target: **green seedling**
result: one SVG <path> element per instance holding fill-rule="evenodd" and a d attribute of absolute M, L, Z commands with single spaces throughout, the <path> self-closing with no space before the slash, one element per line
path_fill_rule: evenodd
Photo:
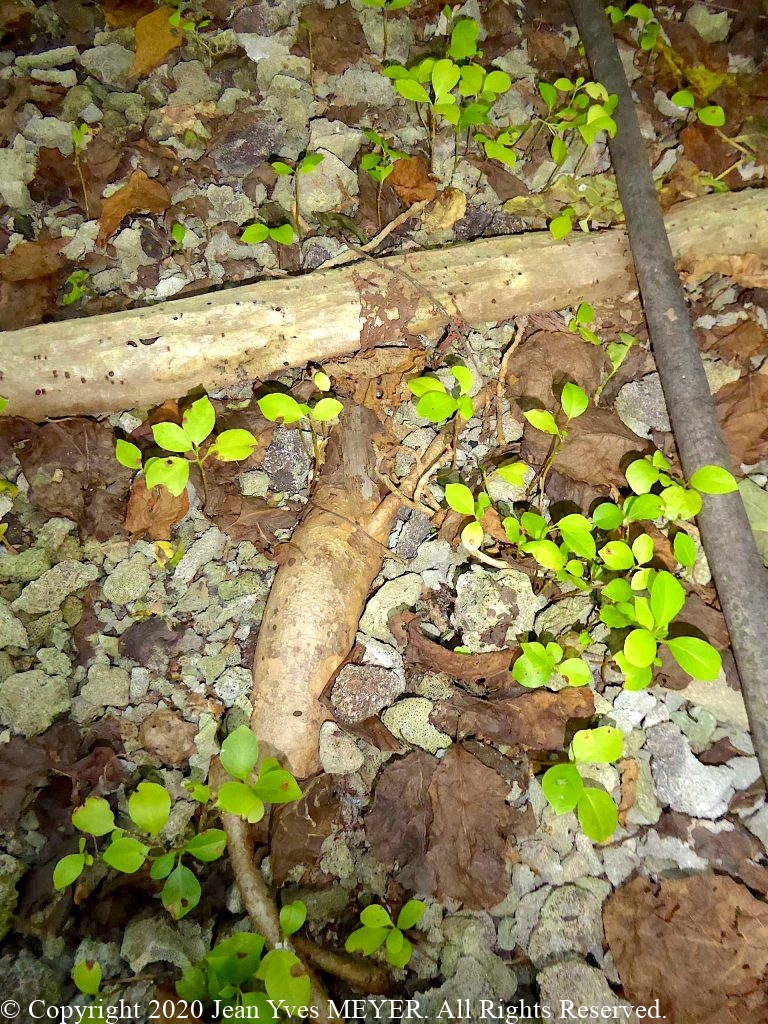
<path fill-rule="evenodd" d="M 81 123 L 73 126 L 71 134 L 74 152 L 74 159 L 83 194 L 84 208 L 87 220 L 91 219 L 88 196 L 83 171 L 81 157 L 84 153 L 91 138 L 90 127 L 85 123 Z"/>
<path fill-rule="evenodd" d="M 382 225 L 381 198 L 383 184 L 392 172 L 397 161 L 401 159 L 407 158 L 408 154 L 394 148 L 378 133 L 370 129 L 364 129 L 364 134 L 374 146 L 374 151 L 363 155 L 360 161 L 360 166 L 372 179 L 377 185 L 377 218 L 380 229 Z"/>
<path fill-rule="evenodd" d="M 128 801 L 128 815 L 138 834 L 127 834 L 123 828 L 118 828 L 109 802 L 102 798 L 90 797 L 71 816 L 76 829 L 94 840 L 105 835 L 110 835 L 109 843 L 100 855 L 104 863 L 121 873 L 134 874 L 147 862 L 151 863 L 150 878 L 165 881 L 161 893 L 162 904 L 175 920 L 182 918 L 199 904 L 201 889 L 197 875 L 181 861 L 186 855 L 202 863 L 214 862 L 223 855 L 226 845 L 226 835 L 221 829 L 206 829 L 198 833 L 180 847 L 168 851 L 157 849 L 158 835 L 168 822 L 171 809 L 171 797 L 162 786 L 149 782 L 141 782 Z M 78 879 L 86 867 L 93 865 L 94 857 L 86 850 L 87 840 L 81 837 L 78 853 L 60 859 L 54 870 L 53 880 L 56 890 L 63 890 Z"/>
<path fill-rule="evenodd" d="M 414 927 L 424 914 L 427 906 L 421 901 L 412 898 L 402 908 L 395 924 L 387 910 L 382 906 L 373 904 L 363 909 L 360 915 L 360 927 L 350 934 L 345 943 L 345 949 L 349 952 L 360 952 L 368 957 L 384 946 L 387 960 L 392 966 L 403 969 L 409 963 L 413 952 L 412 944 L 402 933 Z"/>
<path fill-rule="evenodd" d="M 560 400 L 562 411 L 566 418 L 566 426 L 560 427 L 554 417 L 547 409 L 532 409 L 524 412 L 525 419 L 536 429 L 553 437 L 553 442 L 548 456 L 541 469 L 539 476 L 539 488 L 543 495 L 546 478 L 551 467 L 568 435 L 567 423 L 583 414 L 587 409 L 589 402 L 588 396 L 582 389 L 572 382 L 567 382 L 562 389 Z"/>
<path fill-rule="evenodd" d="M 638 43 L 643 51 L 650 51 L 654 49 L 657 40 L 661 31 L 661 26 L 653 13 L 644 3 L 634 3 L 625 12 L 615 5 L 609 5 L 606 9 L 606 13 L 614 26 L 627 19 L 632 19 L 636 21 Z"/>
<path fill-rule="evenodd" d="M 163 486 L 175 496 L 180 495 L 187 486 L 191 464 L 197 465 L 201 473 L 205 501 L 207 501 L 207 479 L 203 463 L 212 456 L 223 463 L 248 459 L 258 442 L 250 431 L 240 429 L 226 430 L 219 434 L 204 453 L 202 447 L 212 434 L 215 426 L 215 410 L 208 397 L 204 396 L 196 401 L 184 412 L 181 425 L 171 422 L 152 425 L 153 438 L 157 446 L 167 452 L 179 454 L 148 458 L 143 464 L 146 487 Z M 120 463 L 130 469 L 138 470 L 142 468 L 142 450 L 133 443 L 121 439 L 116 442 L 116 457 Z"/>
<path fill-rule="evenodd" d="M 597 403 L 604 389 L 621 367 L 629 352 L 639 341 L 633 334 L 621 331 L 617 336 L 617 340 L 608 343 L 605 347 L 605 351 L 611 363 L 611 369 L 602 379 L 595 392 L 595 402 Z M 568 329 L 573 333 L 578 333 L 582 339 L 592 344 L 600 345 L 600 338 L 590 325 L 594 323 L 594 311 L 590 304 L 582 302 L 568 324 Z"/>
<path fill-rule="evenodd" d="M 246 227 L 240 237 L 240 241 L 249 245 L 259 244 L 269 239 L 275 241 L 278 245 L 289 246 L 294 243 L 294 227 L 289 223 L 270 228 L 259 221 Z"/>
<path fill-rule="evenodd" d="M 581 730 L 574 735 L 569 751 L 570 763 L 554 765 L 544 775 L 541 782 L 543 794 L 556 814 L 560 815 L 576 810 L 581 827 L 587 837 L 596 842 L 604 842 L 613 834 L 618 823 L 618 810 L 613 800 L 607 792 L 595 782 L 585 783 L 578 769 L 579 765 L 613 763 L 623 756 L 623 737 L 620 730 L 607 726 L 588 730 Z"/>
<path fill-rule="evenodd" d="M 574 169 L 575 176 L 589 147 L 602 131 L 612 138 L 616 135 L 617 126 L 612 116 L 619 99 L 615 94 L 609 94 L 602 84 L 579 77 L 574 82 L 562 76 L 552 84 L 544 82 L 538 83 L 538 90 L 547 107 L 546 115 L 539 119 L 539 125 L 526 149 L 527 154 L 542 130 L 546 129 L 550 134 L 550 155 L 557 169 L 562 167 L 568 157 L 570 141 L 577 136 L 581 138 L 583 148 Z"/>
<path fill-rule="evenodd" d="M 474 139 L 485 159 L 494 159 L 511 169 L 518 162 L 518 155 L 513 147 L 518 142 L 525 130 L 525 127 L 506 130 L 498 134 L 495 138 L 491 138 L 482 133 L 474 134 Z"/>
<path fill-rule="evenodd" d="M 282 160 L 272 162 L 271 167 L 278 176 L 293 178 L 294 220 L 297 235 L 302 238 L 302 223 L 299 182 L 302 175 L 310 174 L 324 161 L 324 154 L 318 153 L 311 153 L 306 155 L 293 166 Z"/>
<path fill-rule="evenodd" d="M 676 106 L 694 112 L 697 120 L 707 126 L 718 128 L 725 124 L 725 113 L 721 105 L 713 104 L 698 107 L 694 94 L 690 90 L 684 89 L 676 92 L 670 97 L 672 103 Z"/>
<path fill-rule="evenodd" d="M 300 403 L 289 394 L 276 392 L 263 396 L 257 403 L 263 416 L 271 422 L 281 421 L 287 425 L 298 423 L 307 425 L 311 431 L 313 454 L 316 463 L 321 463 L 322 453 L 315 428 L 316 424 L 324 424 L 337 420 L 343 409 L 343 404 L 337 399 L 325 394 L 331 387 L 330 377 L 322 371 L 318 371 L 312 379 L 322 396 L 311 406 L 305 403 Z"/>
<path fill-rule="evenodd" d="M 411 5 L 412 0 L 361 0 L 363 5 L 369 7 L 381 10 L 382 14 L 383 46 L 382 58 L 386 59 L 388 47 L 388 15 L 393 12 L 407 8 Z"/>
<path fill-rule="evenodd" d="M 62 305 L 67 306 L 73 305 L 92 296 L 91 275 L 89 271 L 85 270 L 74 270 L 67 278 L 65 284 L 65 290 L 62 296 L 61 301 Z"/>
<path fill-rule="evenodd" d="M 207 18 L 195 21 L 194 17 L 184 15 L 184 9 L 187 5 L 181 0 L 171 0 L 172 5 L 176 7 L 168 19 L 169 24 L 175 28 L 179 28 L 184 33 L 191 36 L 197 36 L 201 28 L 207 27 L 210 23 L 210 19 Z"/>
<path fill-rule="evenodd" d="M 220 755 L 223 768 L 233 778 L 219 786 L 216 805 L 222 812 L 237 815 L 253 825 L 264 817 L 266 803 L 282 804 L 291 802 L 301 798 L 301 791 L 293 775 L 282 767 L 275 758 L 264 758 L 254 779 L 254 773 L 259 757 L 259 747 L 257 739 L 248 727 L 241 726 L 229 735 L 223 742 Z"/>
<path fill-rule="evenodd" d="M 416 409 L 417 414 L 432 423 L 440 423 L 451 418 L 457 413 L 463 420 L 469 420 L 474 412 L 472 400 L 468 393 L 473 385 L 473 377 L 471 371 L 466 367 L 458 365 L 450 368 L 450 372 L 457 382 L 451 393 L 437 376 L 425 375 L 408 381 L 408 388 L 417 400 Z"/>
<path fill-rule="evenodd" d="M 174 222 L 171 227 L 171 236 L 174 250 L 180 250 L 183 246 L 187 233 L 186 227 L 181 222 Z"/>
<path fill-rule="evenodd" d="M 176 986 L 177 995 L 202 1011 L 204 1007 L 215 1005 L 219 1014 L 223 1007 L 225 1017 L 248 1017 L 271 1020 L 282 1019 L 278 1006 L 306 1006 L 310 1003 L 311 986 L 309 977 L 303 972 L 299 958 L 288 949 L 277 948 L 265 953 L 265 939 L 256 932 L 239 931 L 216 943 L 201 963 L 185 968 Z M 298 900 L 281 908 L 279 920 L 282 934 L 287 938 L 303 927 L 307 911 L 305 903 Z"/>
<path fill-rule="evenodd" d="M 581 657 L 564 658 L 563 648 L 555 642 L 550 642 L 545 645 L 537 641 L 521 643 L 522 654 L 516 659 L 512 669 L 513 678 L 521 685 L 533 689 L 545 686 L 558 676 L 566 680 L 569 686 L 578 687 L 592 684 L 593 679 L 590 667 Z"/>

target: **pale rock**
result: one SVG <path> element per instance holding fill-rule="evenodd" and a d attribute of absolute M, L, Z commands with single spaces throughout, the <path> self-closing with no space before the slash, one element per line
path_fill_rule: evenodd
<path fill-rule="evenodd" d="M 98 577 L 99 572 L 96 566 L 65 559 L 28 584 L 12 605 L 13 611 L 23 611 L 33 615 L 57 610 L 67 596 L 84 588 Z"/>
<path fill-rule="evenodd" d="M 360 769 L 365 759 L 363 754 L 351 738 L 332 722 L 326 722 L 321 726 L 319 744 L 319 755 L 322 769 L 329 774 L 350 774 Z"/>
<path fill-rule="evenodd" d="M 389 618 L 396 611 L 413 608 L 421 597 L 422 581 L 420 576 L 414 573 L 408 573 L 383 584 L 369 600 L 360 620 L 359 629 L 365 634 L 386 643 L 394 643 L 394 638 L 389 629 Z"/>
<path fill-rule="evenodd" d="M 385 710 L 381 717 L 384 724 L 396 738 L 434 754 L 449 747 L 452 742 L 451 737 L 438 731 L 429 721 L 429 716 L 433 708 L 432 702 L 422 697 L 412 697 L 403 699 Z"/>
<path fill-rule="evenodd" d="M 709 766 L 701 764 L 693 755 L 686 739 L 674 723 L 670 722 L 655 727 L 647 732 L 647 747 L 652 754 L 651 767 L 657 799 L 674 810 L 691 816 L 714 820 L 724 814 L 734 793 L 732 772 L 725 766 Z"/>
<path fill-rule="evenodd" d="M 0 709 L 4 720 L 15 731 L 26 737 L 42 734 L 53 723 L 57 716 L 68 710 L 71 702 L 66 680 L 59 676 L 49 676 L 39 669 L 29 671 L 12 674 L 0 684 Z"/>
<path fill-rule="evenodd" d="M 456 600 L 452 623 L 460 630 L 464 642 L 472 652 L 487 652 L 515 646 L 518 635 L 533 630 L 536 615 L 546 604 L 546 599 L 533 593 L 529 577 L 525 573 L 514 570 L 491 571 L 475 566 L 459 577 L 456 586 Z"/>

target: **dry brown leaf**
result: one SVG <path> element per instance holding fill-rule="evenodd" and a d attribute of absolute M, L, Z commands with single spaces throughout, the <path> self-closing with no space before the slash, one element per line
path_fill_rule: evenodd
<path fill-rule="evenodd" d="M 349 359 L 323 363 L 323 368 L 333 379 L 335 394 L 349 398 L 356 404 L 364 405 L 376 411 L 383 406 L 399 405 L 403 398 L 402 390 L 405 377 L 418 376 L 426 366 L 426 353 L 422 350 L 406 347 L 384 346 L 359 353 Z"/>
<path fill-rule="evenodd" d="M 438 194 L 434 203 L 425 213 L 423 217 L 423 226 L 428 235 L 448 230 L 458 221 L 464 217 L 467 207 L 467 197 L 461 190 L 453 188 L 446 188 Z"/>
<path fill-rule="evenodd" d="M 605 934 L 627 998 L 637 1005 L 650 1005 L 658 998 L 661 1014 L 671 1024 L 768 1024 L 768 904 L 755 898 L 746 887 L 726 876 L 704 873 L 681 879 L 663 879 L 659 884 L 639 876 L 615 892 L 604 908 Z"/>
<path fill-rule="evenodd" d="M 134 26 L 139 19 L 154 11 L 154 5 L 152 0 L 102 0 L 101 5 L 108 27 L 113 29 Z"/>
<path fill-rule="evenodd" d="M 270 859 L 275 884 L 281 886 L 293 870 L 301 864 L 306 869 L 305 878 L 320 861 L 322 844 L 340 823 L 340 800 L 335 791 L 334 776 L 323 774 L 311 780 L 303 786 L 302 797 L 296 802 L 276 809 L 271 830 Z"/>
<path fill-rule="evenodd" d="M 508 837 L 512 834 L 523 834 L 532 828 L 527 816 L 514 811 L 506 801 L 508 783 L 461 746 L 455 745 L 440 762 L 424 752 L 416 752 L 387 766 L 380 777 L 373 805 L 365 820 L 366 834 L 377 857 L 391 868 L 397 881 L 407 889 L 442 899 L 453 898 L 473 909 L 489 909 L 506 895 L 509 885 L 506 868 Z"/>
<path fill-rule="evenodd" d="M 756 463 L 768 457 L 768 375 L 753 372 L 721 388 L 715 395 L 715 403 L 722 424 L 730 454 L 735 466 Z"/>
<path fill-rule="evenodd" d="M 249 539 L 261 552 L 270 553 L 279 542 L 276 535 L 277 531 L 293 530 L 300 517 L 300 509 L 289 506 L 271 506 L 262 498 L 243 495 L 231 488 L 227 488 L 225 493 L 221 494 L 214 505 L 207 505 L 207 511 L 218 527 L 225 532 L 236 542 Z"/>
<path fill-rule="evenodd" d="M 184 518 L 189 508 L 189 500 L 185 490 L 180 496 L 174 496 L 164 487 L 159 486 L 148 490 L 142 477 L 137 477 L 132 484 L 125 522 L 125 528 L 134 535 L 145 535 L 156 541 L 170 539 L 173 527 Z"/>
<path fill-rule="evenodd" d="M 426 160 L 421 156 L 405 158 L 394 163 L 394 168 L 387 181 L 395 190 L 403 203 L 408 206 L 420 201 L 434 199 L 436 192 L 436 187 L 434 182 L 431 178 Z"/>
<path fill-rule="evenodd" d="M 757 253 L 747 253 L 742 255 L 717 255 L 686 261 L 684 277 L 687 284 L 694 284 L 716 273 L 726 276 L 744 288 L 768 288 L 768 267 Z"/>
<path fill-rule="evenodd" d="M 619 807 L 619 822 L 623 827 L 626 823 L 626 818 L 629 812 L 635 804 L 637 797 L 637 785 L 639 769 L 637 760 L 632 758 L 620 761 L 617 766 L 621 773 L 621 797 Z"/>
<path fill-rule="evenodd" d="M 125 185 L 103 201 L 101 214 L 99 220 L 99 232 L 97 238 L 97 244 L 102 247 L 120 225 L 123 219 L 130 214 L 137 212 L 159 213 L 167 209 L 171 203 L 171 197 L 166 187 L 160 182 L 149 178 L 143 170 L 135 170 Z"/>
<path fill-rule="evenodd" d="M 749 370 L 752 358 L 764 355 L 768 346 L 768 339 L 764 330 L 754 319 L 748 319 L 731 326 L 716 326 L 710 330 L 698 330 L 698 336 L 703 339 L 702 350 L 714 353 L 727 362 L 737 362 L 743 370 Z"/>
<path fill-rule="evenodd" d="M 66 265 L 66 259 L 59 253 L 66 243 L 66 239 L 60 238 L 19 243 L 10 254 L 0 258 L 0 280 L 13 282 L 34 280 L 47 277 L 60 272 Z"/>
<path fill-rule="evenodd" d="M 485 653 L 463 654 L 445 648 L 426 637 L 420 629 L 421 620 L 419 616 L 406 614 L 392 619 L 390 624 L 395 638 L 407 641 L 405 660 L 406 664 L 415 668 L 441 672 L 464 682 L 480 683 L 492 688 L 494 679 L 502 678 L 504 684 L 509 683 L 511 663 L 515 652 L 507 650 Z"/>
<path fill-rule="evenodd" d="M 642 454 L 649 449 L 649 442 L 635 434 L 625 425 L 613 411 L 590 406 L 582 416 L 570 422 L 568 437 L 559 452 L 556 463 L 557 471 L 562 475 L 599 487 L 610 485 L 620 486 L 626 484 L 622 467 L 626 456 L 632 453 Z M 527 459 L 529 425 L 527 425 L 522 455 Z"/>
<path fill-rule="evenodd" d="M 198 729 L 193 723 L 185 722 L 178 712 L 161 706 L 143 721 L 139 729 L 139 739 L 144 749 L 159 758 L 164 765 L 180 768 L 196 750 L 194 740 Z"/>
<path fill-rule="evenodd" d="M 496 744 L 534 750 L 558 751 L 569 745 L 568 725 L 569 721 L 590 719 L 595 713 L 594 697 L 588 688 L 564 689 L 557 693 L 544 690 L 526 691 L 518 696 L 499 700 L 480 699 L 458 691 L 446 701 L 440 702 L 430 717 L 430 721 L 439 729 L 460 740 L 471 736 Z"/>
<path fill-rule="evenodd" d="M 136 51 L 130 70 L 130 76 L 140 76 L 148 73 L 163 64 L 172 51 L 181 46 L 183 35 L 181 28 L 170 24 L 169 19 L 174 12 L 174 8 L 162 6 L 136 21 Z"/>

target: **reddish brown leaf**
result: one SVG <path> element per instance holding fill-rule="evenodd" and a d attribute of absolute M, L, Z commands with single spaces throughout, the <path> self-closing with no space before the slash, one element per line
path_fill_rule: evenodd
<path fill-rule="evenodd" d="M 163 674 L 167 671 L 170 660 L 174 655 L 183 635 L 183 630 L 173 630 L 163 618 L 153 617 L 135 622 L 126 629 L 119 640 L 119 649 L 121 656 L 151 670 L 156 673 Z"/>
<path fill-rule="evenodd" d="M 35 280 L 57 274 L 66 266 L 66 259 L 59 253 L 66 243 L 66 239 L 59 238 L 19 243 L 9 255 L 0 257 L 0 280 L 14 282 Z"/>
<path fill-rule="evenodd" d="M 169 708 L 162 707 L 155 711 L 142 722 L 139 731 L 139 740 L 146 751 L 157 756 L 164 765 L 179 767 L 183 765 L 195 751 L 194 739 L 197 732 L 195 725 L 182 719 L 180 715 Z"/>
<path fill-rule="evenodd" d="M 389 184 L 393 187 L 402 201 L 408 206 L 416 202 L 424 200 L 432 200 L 436 194 L 436 186 L 430 176 L 427 164 L 423 157 L 410 157 L 395 162 L 393 171 L 387 180 Z"/>
<path fill-rule="evenodd" d="M 755 464 L 768 456 L 768 376 L 760 373 L 751 373 L 721 388 L 715 395 L 715 401 L 731 456 L 736 468 L 743 464 Z"/>
<path fill-rule="evenodd" d="M 102 0 L 101 6 L 108 26 L 113 29 L 128 27 L 136 25 L 137 21 L 154 10 L 153 0 Z"/>
<path fill-rule="evenodd" d="M 219 493 L 217 499 L 206 506 L 208 513 L 217 525 L 235 541 L 250 540 L 261 552 L 270 553 L 279 542 L 276 535 L 277 531 L 292 530 L 296 525 L 300 517 L 300 509 L 289 506 L 271 506 L 262 498 L 244 496 L 230 487 Z"/>
<path fill-rule="evenodd" d="M 570 423 L 568 437 L 557 456 L 556 467 L 561 475 L 598 487 L 612 484 L 616 486 L 626 485 L 623 468 L 627 456 L 631 453 L 641 454 L 649 448 L 649 442 L 637 435 L 624 424 L 613 411 L 590 406 L 584 414 Z M 527 426 L 522 454 L 526 459 L 529 431 L 533 429 Z"/>
<path fill-rule="evenodd" d="M 125 528 L 134 535 L 145 535 L 154 540 L 170 540 L 174 526 L 184 518 L 189 508 L 189 499 L 186 491 L 175 497 L 164 487 L 159 486 L 148 490 L 142 477 L 137 477 L 132 484 L 125 521 Z"/>
<path fill-rule="evenodd" d="M 522 832 L 522 822 L 506 801 L 508 786 L 497 774 L 460 746 L 453 746 L 440 762 L 423 752 L 415 752 L 385 768 L 378 783 L 373 808 L 366 817 L 366 834 L 377 857 L 395 871 L 395 878 L 404 888 L 443 899 L 455 899 L 474 909 L 489 909 L 505 896 L 509 886 L 506 870 L 507 839 L 517 824 Z"/>
<path fill-rule="evenodd" d="M 420 629 L 421 621 L 419 616 L 407 614 L 392 620 L 391 627 L 397 639 L 407 639 L 405 663 L 415 668 L 441 672 L 463 682 L 482 683 L 493 689 L 493 680 L 501 676 L 505 684 L 510 681 L 510 670 L 514 652 L 510 650 L 476 654 L 464 654 L 447 649 L 427 638 Z"/>
<path fill-rule="evenodd" d="M 270 857 L 275 884 L 282 885 L 290 873 L 299 865 L 303 865 L 309 874 L 319 861 L 323 842 L 340 824 L 340 801 L 334 790 L 334 778 L 329 775 L 320 775 L 304 785 L 302 799 L 278 809 L 274 814 L 270 850 Z"/>
<path fill-rule="evenodd" d="M 167 209 L 171 203 L 170 195 L 166 187 L 158 181 L 149 178 L 144 171 L 139 169 L 134 171 L 125 185 L 103 201 L 99 224 L 99 232 L 96 243 L 102 247 L 120 225 L 123 219 L 132 213 L 141 212 L 159 213 Z"/>
<path fill-rule="evenodd" d="M 671 1024 L 736 1024 L 768 1022 L 768 904 L 753 897 L 747 888 L 728 877 L 707 873 L 680 879 L 663 879 L 659 884 L 640 876 L 615 892 L 604 908 L 605 933 L 627 998 L 637 1005 L 651 1005 L 658 998 L 661 1014 Z"/>
<path fill-rule="evenodd" d="M 313 4 L 302 8 L 301 13 L 302 30 L 296 43 L 309 56 L 308 33 L 311 34 L 312 57 L 317 68 L 332 75 L 346 71 L 350 66 L 354 66 L 368 49 L 359 18 L 351 5 L 341 4 L 329 9 L 320 4 Z M 258 23 L 257 4 L 249 11 L 242 11 L 235 27 L 240 32 L 255 32 L 259 34 L 268 34 Z M 247 24 L 252 18 L 257 24 Z"/>
<path fill-rule="evenodd" d="M 595 711 L 593 694 L 589 688 L 564 689 L 556 693 L 545 690 L 525 691 L 521 695 L 500 700 L 483 700 L 458 691 L 437 706 L 430 719 L 437 728 L 460 740 L 470 736 L 496 744 L 536 750 L 560 751 L 569 745 L 568 721 L 590 719 Z"/>
<path fill-rule="evenodd" d="M 130 76 L 140 76 L 148 73 L 163 64 L 172 51 L 182 45 L 183 33 L 181 28 L 170 24 L 169 19 L 174 12 L 174 8 L 162 6 L 136 21 L 136 51 L 130 70 Z"/>

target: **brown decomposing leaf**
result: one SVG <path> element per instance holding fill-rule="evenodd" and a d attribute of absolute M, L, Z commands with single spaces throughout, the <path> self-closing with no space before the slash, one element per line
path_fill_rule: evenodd
<path fill-rule="evenodd" d="M 81 535 L 85 536 L 88 529 L 92 529 L 97 539 L 106 540 L 120 531 L 131 471 L 120 465 L 115 458 L 113 433 L 109 424 L 80 418 L 75 418 L 46 424 L 38 429 L 16 453 L 29 484 L 34 502 L 51 514 L 66 517 L 79 523 Z"/>
<path fill-rule="evenodd" d="M 438 704 L 430 717 L 430 722 L 459 741 L 470 736 L 496 744 L 532 750 L 558 751 L 568 747 L 572 735 L 567 724 L 574 720 L 585 721 L 591 719 L 595 712 L 594 698 L 589 688 L 564 689 L 556 693 L 545 690 L 532 691 L 524 690 L 520 695 L 498 700 L 481 699 L 459 691 Z"/>
<path fill-rule="evenodd" d="M 310 875 L 320 860 L 322 844 L 340 825 L 341 801 L 335 790 L 335 784 L 333 775 L 323 774 L 303 785 L 303 796 L 297 801 L 274 810 L 270 849 L 270 861 L 275 885 L 281 886 L 294 869 L 301 865 L 305 868 L 305 878 Z"/>
<path fill-rule="evenodd" d="M 394 169 L 386 181 L 394 188 L 402 202 L 407 206 L 423 200 L 431 200 L 435 198 L 436 192 L 436 186 L 430 175 L 426 160 L 420 156 L 401 159 L 394 164 Z"/>
<path fill-rule="evenodd" d="M 119 641 L 119 649 L 121 656 L 162 675 L 167 672 L 170 660 L 174 656 L 183 636 L 183 630 L 174 630 L 163 618 L 153 617 L 132 623 L 122 634 Z"/>
<path fill-rule="evenodd" d="M 59 251 L 67 244 L 65 238 L 20 242 L 9 255 L 0 257 L 0 280 L 12 282 L 29 281 L 61 273 L 67 262 Z"/>
<path fill-rule="evenodd" d="M 308 34 L 311 34 L 311 54 L 316 68 L 330 75 L 336 75 L 355 65 L 368 48 L 359 17 L 350 5 L 342 4 L 330 9 L 318 4 L 302 7 L 301 16 L 302 30 L 296 43 L 308 57 L 310 52 L 308 45 Z M 238 27 L 237 31 L 247 31 L 250 29 Z"/>
<path fill-rule="evenodd" d="M 768 904 L 755 898 L 746 887 L 725 876 L 703 873 L 680 879 L 662 879 L 658 884 L 640 876 L 618 889 L 604 906 L 604 930 L 627 998 L 637 1005 L 650 1005 L 658 998 L 661 1014 L 671 1024 L 743 1024 L 747 1021 L 763 1024 L 768 1021 Z"/>
<path fill-rule="evenodd" d="M 133 26 L 143 17 L 154 11 L 153 0 L 102 0 L 101 6 L 108 27 L 112 29 L 123 28 Z"/>
<path fill-rule="evenodd" d="M 182 719 L 180 713 L 161 706 L 142 722 L 139 731 L 139 740 L 145 750 L 159 758 L 163 765 L 180 768 L 196 750 L 194 741 L 197 731 L 195 725 Z"/>
<path fill-rule="evenodd" d="M 768 375 L 760 373 L 750 373 L 723 387 L 716 393 L 715 402 L 732 459 L 736 467 L 742 464 L 754 464 L 768 457 L 768 417 L 765 412 L 768 407 Z"/>
<path fill-rule="evenodd" d="M 153 540 L 170 540 L 174 526 L 182 520 L 189 510 L 189 500 L 186 490 L 177 496 L 172 495 L 166 487 L 158 486 L 148 490 L 142 477 L 136 477 L 132 483 L 124 525 L 127 531 L 136 536 L 146 536 Z"/>
<path fill-rule="evenodd" d="M 447 649 L 426 637 L 420 627 L 422 619 L 418 616 L 406 614 L 393 619 L 390 624 L 396 638 L 407 642 L 405 664 L 416 669 L 441 672 L 463 682 L 482 684 L 493 690 L 495 680 L 502 679 L 505 685 L 509 680 L 514 651 L 507 650 L 485 653 L 464 654 Z"/>
<path fill-rule="evenodd" d="M 557 458 L 557 470 L 562 475 L 597 487 L 610 485 L 621 486 L 626 484 L 622 468 L 628 455 L 633 452 L 640 455 L 650 448 L 650 444 L 627 427 L 612 410 L 590 406 L 583 415 L 569 424 L 567 439 L 561 448 Z M 527 424 L 522 455 L 525 460 L 529 431 L 533 429 Z"/>
<path fill-rule="evenodd" d="M 684 264 L 684 279 L 688 285 L 695 284 L 716 273 L 726 276 L 744 288 L 768 288 L 768 267 L 758 253 L 747 253 L 740 255 L 721 254 L 706 257 L 689 259 Z"/>
<path fill-rule="evenodd" d="M 217 489 L 216 495 L 206 504 L 206 511 L 218 527 L 236 542 L 250 540 L 260 552 L 270 554 L 280 542 L 276 532 L 293 530 L 299 520 L 301 513 L 299 506 L 294 503 L 273 507 L 263 498 L 252 496 L 243 496 L 233 484 L 229 487 Z"/>
<path fill-rule="evenodd" d="M 147 74 L 164 63 L 172 51 L 181 46 L 183 39 L 183 32 L 181 28 L 170 24 L 169 19 L 174 12 L 174 8 L 162 6 L 140 18 L 136 23 L 136 51 L 130 70 L 130 76 L 141 76 Z"/>
<path fill-rule="evenodd" d="M 323 363 L 323 368 L 333 379 L 334 393 L 352 400 L 355 404 L 364 405 L 376 411 L 387 405 L 396 406 L 403 400 L 404 379 L 420 375 L 426 364 L 426 355 L 424 351 L 408 347 L 382 346 L 355 355 L 348 359 Z"/>
<path fill-rule="evenodd" d="M 631 758 L 620 761 L 617 766 L 621 773 L 621 797 L 619 807 L 619 822 L 623 827 L 626 823 L 626 818 L 629 812 L 635 804 L 637 797 L 637 785 L 639 770 L 637 759 Z"/>
<path fill-rule="evenodd" d="M 127 183 L 103 201 L 99 224 L 99 232 L 97 238 L 97 244 L 102 247 L 117 229 L 125 217 L 133 213 L 142 212 L 158 213 L 165 211 L 171 204 L 171 197 L 166 187 L 160 182 L 149 178 L 143 170 L 137 169 L 132 174 Z"/>
<path fill-rule="evenodd" d="M 747 319 L 730 326 L 716 326 L 710 330 L 699 329 L 697 333 L 704 351 L 711 352 L 727 362 L 735 362 L 744 370 L 750 369 L 752 358 L 765 354 L 767 343 L 765 330 L 753 319 Z"/>
<path fill-rule="evenodd" d="M 423 215 L 423 227 L 428 235 L 443 232 L 451 229 L 456 223 L 464 217 L 467 207 L 467 198 L 464 192 L 455 188 L 445 188 L 438 194 L 434 203 Z"/>
<path fill-rule="evenodd" d="M 443 899 L 456 899 L 472 909 L 489 909 L 505 896 L 509 887 L 506 866 L 508 842 L 513 833 L 532 829 L 528 818 L 514 811 L 506 801 L 508 786 L 495 771 L 488 768 L 459 745 L 451 748 L 440 762 L 421 750 L 385 767 L 379 780 L 372 808 L 365 820 L 367 837 L 377 857 L 393 871 L 395 880 L 406 889 Z"/>
<path fill-rule="evenodd" d="M 9 331 L 31 326 L 36 326 L 53 316 L 56 310 L 60 279 L 58 274 L 31 280 L 13 282 L 0 279 L 0 321 L 4 330 Z"/>

